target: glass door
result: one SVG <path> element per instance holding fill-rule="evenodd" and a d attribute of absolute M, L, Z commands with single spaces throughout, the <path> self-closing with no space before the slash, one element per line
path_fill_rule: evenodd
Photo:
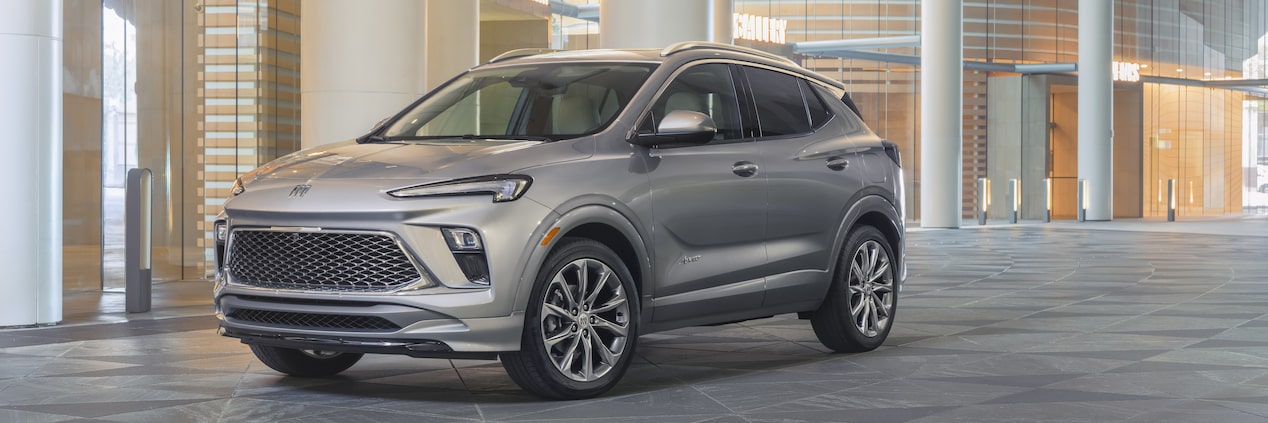
<path fill-rule="evenodd" d="M 129 169 L 137 167 L 138 155 L 137 46 L 136 27 L 131 19 L 135 16 L 133 1 L 103 1 L 102 6 L 102 144 L 101 156 L 102 240 L 102 273 L 101 282 L 103 291 L 122 291 L 125 284 L 124 205 L 126 175 Z"/>

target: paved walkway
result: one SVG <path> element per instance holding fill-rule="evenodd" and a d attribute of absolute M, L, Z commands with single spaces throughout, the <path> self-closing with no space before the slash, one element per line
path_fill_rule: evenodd
<path fill-rule="evenodd" d="M 155 313 L 129 316 L 109 311 L 108 294 L 97 299 L 104 312 L 79 314 L 64 327 L 0 331 L 0 421 L 234 422 L 239 421 L 349 422 L 500 421 L 762 422 L 766 421 L 967 422 L 1003 421 L 1268 422 L 1268 218 L 1240 218 L 1176 223 L 1137 221 L 971 226 L 958 230 L 916 229 L 909 233 L 910 279 L 899 300 L 898 322 L 887 344 L 874 352 L 854 355 L 830 354 L 816 340 L 808 323 L 785 316 L 715 327 L 691 328 L 642 337 L 637 360 L 623 382 L 609 395 L 588 401 L 546 402 L 520 392 L 496 362 L 433 360 L 373 355 L 331 380 L 281 377 L 252 358 L 246 346 L 215 334 L 204 282 L 159 285 Z"/>

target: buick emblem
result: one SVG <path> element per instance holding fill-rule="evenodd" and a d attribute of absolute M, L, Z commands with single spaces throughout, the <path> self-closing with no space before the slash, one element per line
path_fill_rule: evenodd
<path fill-rule="evenodd" d="M 290 191 L 289 196 L 291 198 L 301 198 L 307 194 L 312 185 L 304 184 L 302 185 L 297 185 Z"/>

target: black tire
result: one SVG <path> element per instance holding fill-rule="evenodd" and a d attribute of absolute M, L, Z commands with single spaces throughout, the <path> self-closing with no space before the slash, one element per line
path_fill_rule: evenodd
<path fill-rule="evenodd" d="M 274 370 L 288 375 L 302 377 L 322 377 L 337 374 L 356 364 L 364 355 L 360 353 L 345 353 L 310 350 L 302 350 L 261 345 L 251 344 L 250 347 L 255 356 L 266 365 Z"/>
<path fill-rule="evenodd" d="M 639 300 L 631 273 L 616 253 L 601 243 L 589 239 L 565 238 L 547 257 L 537 275 L 527 308 L 520 351 L 501 354 L 501 361 L 511 378 L 522 388 L 541 397 L 552 399 L 580 399 L 594 397 L 611 389 L 623 376 L 634 354 L 637 341 L 639 317 Z M 585 290 L 580 281 L 586 281 Z M 589 291 L 580 296 L 579 291 Z"/>
<path fill-rule="evenodd" d="M 873 350 L 883 344 L 893 326 L 897 302 L 896 273 L 894 255 L 889 242 L 881 231 L 873 227 L 864 225 L 857 228 L 850 234 L 840 254 L 826 298 L 818 310 L 813 313 L 811 320 L 816 336 L 826 346 L 838 352 L 863 352 Z"/>

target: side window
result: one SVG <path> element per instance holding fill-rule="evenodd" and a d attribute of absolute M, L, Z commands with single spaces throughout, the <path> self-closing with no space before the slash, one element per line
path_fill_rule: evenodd
<path fill-rule="evenodd" d="M 670 112 L 676 110 L 685 110 L 703 113 L 710 116 L 714 121 L 717 128 L 715 139 L 725 140 L 741 138 L 741 122 L 738 102 L 734 85 L 728 65 L 719 63 L 714 63 L 691 67 L 678 75 L 667 87 L 653 105 L 649 119 L 643 123 L 639 130 L 650 130 L 654 127 L 658 127 L 661 119 Z M 650 120 L 651 127 L 647 126 Z"/>
<path fill-rule="evenodd" d="M 817 93 L 819 98 L 823 100 L 831 112 L 833 105 L 846 106 L 842 108 L 838 108 L 839 112 L 835 115 L 842 119 L 848 132 L 865 131 L 865 126 L 859 116 L 849 104 L 843 104 L 843 101 L 838 99 L 837 94 L 823 87 L 812 85 L 812 90 Z M 842 94 L 841 97 L 848 98 L 848 94 Z"/>
<path fill-rule="evenodd" d="M 828 121 L 832 116 L 831 110 L 827 107 L 822 98 L 814 91 L 806 80 L 799 80 L 803 96 L 806 102 L 812 128 L 818 129 Z"/>
<path fill-rule="evenodd" d="M 745 67 L 744 71 L 747 76 L 755 105 L 762 137 L 768 137 L 809 133 L 811 125 L 805 102 L 802 96 L 798 78 L 788 74 L 759 68 Z"/>

